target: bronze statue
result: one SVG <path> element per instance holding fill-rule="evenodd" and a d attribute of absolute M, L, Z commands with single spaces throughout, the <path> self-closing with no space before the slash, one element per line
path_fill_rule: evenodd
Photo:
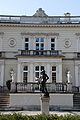
<path fill-rule="evenodd" d="M 42 93 L 44 93 L 45 96 L 49 96 L 49 94 L 47 90 L 46 83 L 49 78 L 47 74 L 46 74 L 44 69 L 41 73 L 41 77 L 40 75 L 41 80 L 40 84 L 41 86 L 40 91 L 41 89 Z"/>

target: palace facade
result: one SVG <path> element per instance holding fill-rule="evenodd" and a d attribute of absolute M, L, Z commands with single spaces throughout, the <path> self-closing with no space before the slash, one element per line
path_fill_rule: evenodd
<path fill-rule="evenodd" d="M 46 72 L 49 77 L 48 83 L 53 84 L 61 84 L 66 85 L 67 83 L 72 85 L 72 87 L 78 88 L 79 91 L 80 83 L 80 16 L 71 16 L 70 13 L 67 13 L 62 16 L 49 16 L 41 9 L 43 8 L 39 8 L 34 15 L 30 16 L 16 16 L 0 15 L 0 86 L 6 86 L 6 81 L 11 80 L 11 78 L 13 83 L 17 83 L 18 87 L 17 90 L 20 86 L 18 85 L 22 84 L 27 85 L 25 84 L 31 83 L 31 87 L 36 81 L 34 80 L 39 77 L 42 70 L 45 69 Z"/>

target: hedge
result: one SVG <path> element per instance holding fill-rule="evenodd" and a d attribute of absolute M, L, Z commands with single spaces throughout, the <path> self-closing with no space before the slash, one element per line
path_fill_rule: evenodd
<path fill-rule="evenodd" d="M 25 115 L 19 114 L 13 113 L 15 114 L 0 114 L 0 120 L 80 120 L 80 116 L 78 115 L 73 115 L 69 114 L 71 115 L 67 115 L 61 116 L 63 115 L 59 116 L 55 114 L 55 115 L 50 114 L 48 115 L 43 114 L 37 115 Z"/>

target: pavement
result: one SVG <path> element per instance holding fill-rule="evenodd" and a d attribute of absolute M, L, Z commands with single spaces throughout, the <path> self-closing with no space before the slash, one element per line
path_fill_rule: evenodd
<path fill-rule="evenodd" d="M 41 111 L 1 111 L 0 113 L 3 114 L 8 114 L 21 113 L 23 115 L 35 115 L 42 114 Z M 57 114 L 58 116 L 63 115 L 63 116 L 66 115 L 70 115 L 68 114 L 75 115 L 80 115 L 80 112 L 78 111 L 65 111 L 67 112 L 63 111 L 50 111 L 49 114 L 53 114 L 53 115 Z"/>

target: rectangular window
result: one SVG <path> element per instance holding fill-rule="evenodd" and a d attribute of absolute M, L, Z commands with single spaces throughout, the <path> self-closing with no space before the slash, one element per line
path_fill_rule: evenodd
<path fill-rule="evenodd" d="M 26 83 L 28 82 L 28 66 L 24 66 L 23 71 L 23 82 Z"/>
<path fill-rule="evenodd" d="M 38 78 L 39 78 L 42 70 L 44 70 L 44 66 L 35 66 L 35 77 Z"/>
<path fill-rule="evenodd" d="M 51 50 L 55 50 L 55 38 L 51 38 Z"/>
<path fill-rule="evenodd" d="M 44 38 L 36 38 L 36 50 L 44 50 Z"/>
<path fill-rule="evenodd" d="M 29 38 L 25 38 L 25 50 L 29 50 Z"/>
<path fill-rule="evenodd" d="M 56 83 L 56 66 L 52 66 L 52 83 Z"/>

